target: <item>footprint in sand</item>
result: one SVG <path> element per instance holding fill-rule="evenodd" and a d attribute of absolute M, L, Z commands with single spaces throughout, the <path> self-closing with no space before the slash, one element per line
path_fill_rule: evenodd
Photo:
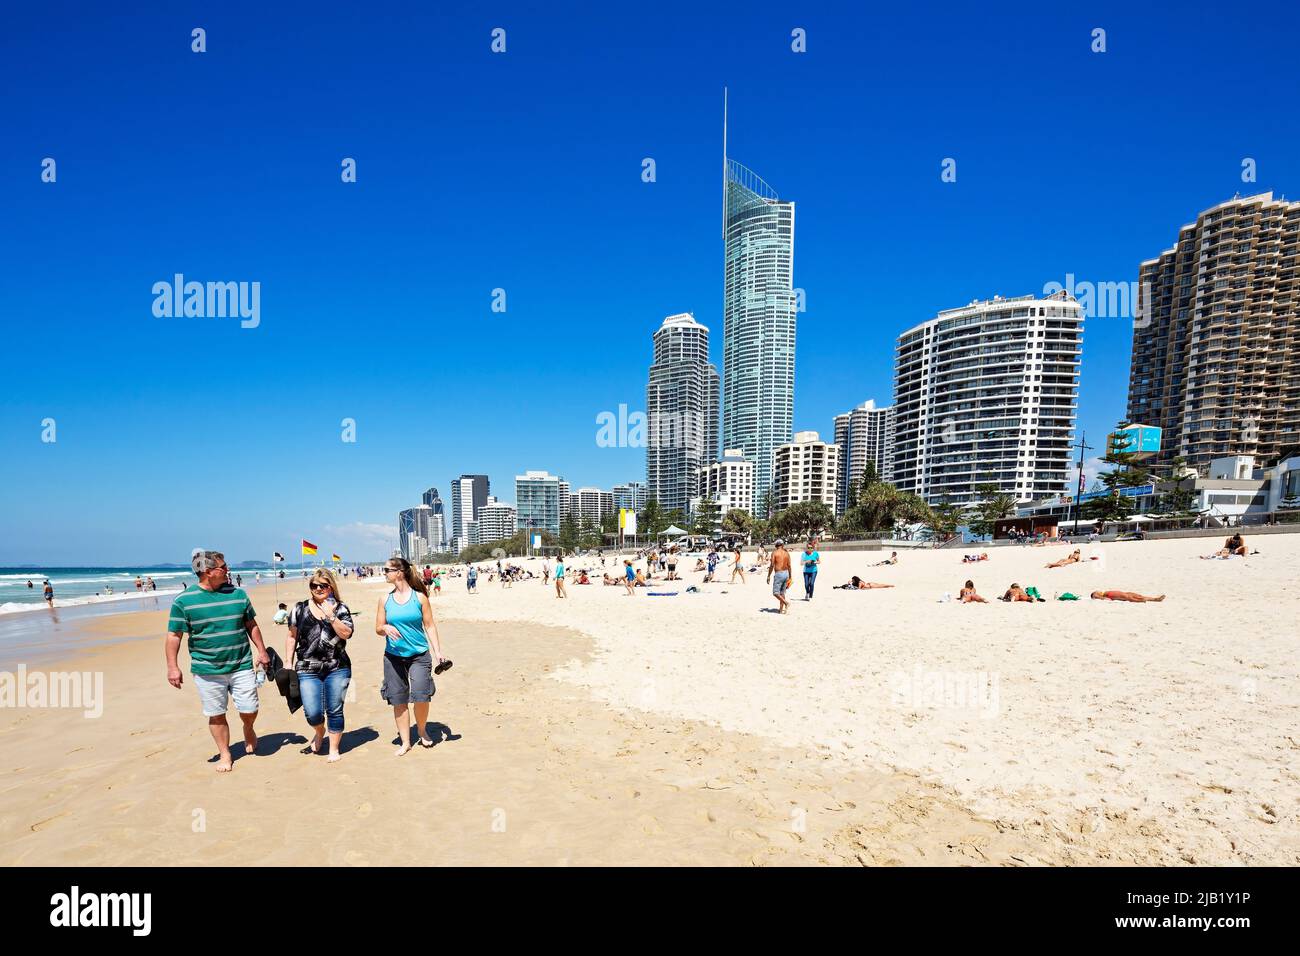
<path fill-rule="evenodd" d="M 372 803 L 366 802 L 357 807 L 357 816 L 360 818 L 367 818 L 373 811 Z"/>
<path fill-rule="evenodd" d="M 350 866 L 369 866 L 370 864 L 366 856 L 362 853 L 358 851 L 348 851 L 344 856 L 344 862 Z"/>
<path fill-rule="evenodd" d="M 638 818 L 642 831 L 647 834 L 652 835 L 658 835 L 663 833 L 664 831 L 658 820 L 651 816 L 644 815 Z"/>

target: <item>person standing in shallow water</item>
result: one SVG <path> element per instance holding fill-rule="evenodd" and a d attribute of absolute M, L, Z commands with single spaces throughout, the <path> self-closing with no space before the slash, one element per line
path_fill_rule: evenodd
<path fill-rule="evenodd" d="M 376 615 L 376 632 L 386 638 L 383 682 L 380 694 L 393 708 L 399 743 L 395 751 L 398 757 L 411 750 L 409 705 L 413 705 L 418 741 L 421 747 L 434 747 L 434 742 L 425 736 L 429 705 L 435 691 L 433 680 L 433 656 L 441 664 L 445 662 L 426 587 L 421 577 L 405 558 L 395 557 L 385 563 L 385 575 L 392 588 L 379 602 Z"/>

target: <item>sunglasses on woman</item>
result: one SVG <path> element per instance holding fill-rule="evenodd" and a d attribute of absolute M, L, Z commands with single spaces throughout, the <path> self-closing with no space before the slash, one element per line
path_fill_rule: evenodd
<path fill-rule="evenodd" d="M 309 588 L 314 591 L 319 590 L 329 590 L 331 585 L 321 582 L 313 582 L 309 584 Z"/>

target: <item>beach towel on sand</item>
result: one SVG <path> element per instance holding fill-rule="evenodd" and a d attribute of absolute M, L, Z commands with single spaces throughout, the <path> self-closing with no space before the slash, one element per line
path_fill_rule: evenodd
<path fill-rule="evenodd" d="M 680 592 L 674 591 L 670 592 L 647 592 L 647 596 L 676 596 Z"/>

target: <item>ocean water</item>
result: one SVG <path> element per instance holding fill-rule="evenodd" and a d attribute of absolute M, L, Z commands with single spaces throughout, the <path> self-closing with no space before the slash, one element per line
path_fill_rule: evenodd
<path fill-rule="evenodd" d="M 55 607 L 65 607 L 114 602 L 132 602 L 145 598 L 177 593 L 198 579 L 188 568 L 138 566 L 121 568 L 72 567 L 30 568 L 24 567 L 12 568 L 0 567 L 0 616 L 46 608 L 43 596 L 44 581 L 49 580 L 54 589 Z M 245 586 L 253 586 L 260 571 L 263 581 L 270 581 L 271 569 L 267 567 L 232 570 L 231 580 L 234 584 L 236 574 L 241 575 Z M 152 577 L 158 588 L 154 592 L 137 591 L 134 584 L 137 577 L 144 579 Z"/>

